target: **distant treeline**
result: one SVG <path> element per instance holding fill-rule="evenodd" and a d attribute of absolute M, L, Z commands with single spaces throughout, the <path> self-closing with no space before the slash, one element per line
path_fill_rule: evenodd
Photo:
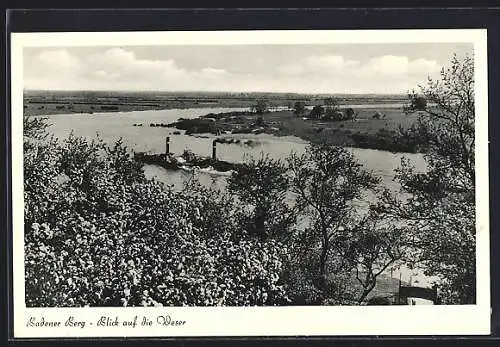
<path fill-rule="evenodd" d="M 394 152 L 400 152 L 415 153 L 419 152 L 419 141 L 416 139 L 409 136 L 402 135 L 395 130 L 380 129 L 375 134 L 363 133 L 354 133 L 350 134 L 350 138 L 354 141 L 354 146 L 358 148 L 363 148 L 383 150 Z"/>
<path fill-rule="evenodd" d="M 89 105 L 104 104 L 105 107 L 110 106 L 119 107 L 113 103 L 109 103 L 97 101 L 80 101 L 70 102 L 63 100 L 31 100 L 27 103 L 32 104 L 57 105 L 61 105 L 69 107 L 73 104 L 78 105 Z M 134 102 L 128 102 L 121 105 L 136 106 L 161 107 L 161 104 L 149 104 Z"/>

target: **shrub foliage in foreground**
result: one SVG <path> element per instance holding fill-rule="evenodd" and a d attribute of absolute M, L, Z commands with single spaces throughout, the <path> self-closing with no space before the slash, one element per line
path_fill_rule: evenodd
<path fill-rule="evenodd" d="M 27 306 L 89 306 L 236 305 L 273 305 L 287 303 L 287 298 L 280 277 L 286 247 L 272 239 L 262 243 L 256 240 L 234 238 L 234 231 L 239 228 L 230 211 L 222 211 L 228 205 L 217 199 L 215 194 L 205 191 L 189 195 L 171 191 L 159 183 L 145 179 L 141 167 L 134 162 L 120 142 L 111 148 L 100 141 L 89 141 L 71 136 L 60 144 L 54 140 L 41 142 L 32 136 L 25 138 L 25 256 L 26 300 Z M 224 222 L 214 220 L 213 215 L 224 216 Z M 220 229 L 217 233 L 211 233 L 215 222 Z"/>

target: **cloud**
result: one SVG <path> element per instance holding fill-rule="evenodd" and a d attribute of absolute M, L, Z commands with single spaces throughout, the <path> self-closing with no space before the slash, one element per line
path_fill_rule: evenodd
<path fill-rule="evenodd" d="M 368 61 L 362 69 L 365 73 L 378 74 L 384 76 L 403 76 L 411 74 L 431 74 L 440 69 L 439 68 L 436 62 L 423 59 L 409 60 L 408 57 L 404 56 L 385 55 L 379 57 L 373 58 Z"/>
<path fill-rule="evenodd" d="M 202 68 L 199 73 L 199 76 L 203 78 L 203 77 L 210 78 L 222 78 L 226 77 L 230 75 L 230 73 L 223 69 L 213 68 L 207 67 L 209 68 Z"/>
<path fill-rule="evenodd" d="M 66 49 L 41 51 L 27 68 L 25 82 L 26 88 L 35 89 L 58 89 L 70 86 L 80 89 L 105 89 L 132 90 L 143 89 L 192 90 L 198 84 L 204 85 L 209 81 L 230 77 L 230 73 L 223 69 L 208 67 L 191 71 L 178 67 L 173 59 L 159 60 L 140 59 L 131 51 L 120 48 L 112 48 L 99 53 L 90 54 L 79 58 L 71 54 Z"/>
<path fill-rule="evenodd" d="M 432 61 L 424 59 L 417 59 L 412 61 L 409 68 L 409 72 L 412 73 L 422 73 L 422 71 L 428 72 L 430 74 L 435 74 L 435 73 L 440 71 L 442 67 L 438 65 L 436 61 Z"/>
<path fill-rule="evenodd" d="M 292 64 L 287 64 L 283 66 L 278 67 L 278 73 L 279 73 L 285 76 L 298 76 L 304 73 L 304 67 L 300 64 L 294 63 Z"/>
<path fill-rule="evenodd" d="M 89 70 L 96 70 L 104 71 L 109 75 L 116 75 L 117 79 L 128 80 L 134 80 L 151 79 L 156 80 L 163 77 L 174 76 L 178 77 L 186 72 L 182 69 L 178 68 L 173 60 L 150 60 L 137 58 L 134 52 L 125 50 L 121 48 L 114 48 L 106 50 L 104 53 L 97 53 L 92 55 L 87 58 L 88 66 Z"/>
<path fill-rule="evenodd" d="M 403 75 L 408 72 L 409 64 L 409 59 L 405 56 L 398 56 L 387 55 L 371 59 L 368 62 L 362 69 L 367 73 L 371 73 L 383 75 Z"/>
<path fill-rule="evenodd" d="M 268 91 L 326 93 L 341 93 L 345 92 L 360 93 L 403 93 L 425 81 L 428 75 L 433 75 L 442 68 L 435 61 L 422 58 L 412 60 L 402 55 L 385 55 L 362 59 L 347 59 L 340 55 L 314 55 L 304 56 L 294 61 L 293 57 L 284 62 L 272 63 L 270 59 L 265 71 L 253 69 L 246 64 L 242 57 L 235 57 L 236 61 L 232 65 L 228 63 L 188 69 L 179 66 L 175 60 L 162 56 L 160 60 L 137 56 L 133 49 L 117 47 L 83 54 L 77 54 L 67 49 L 44 49 L 25 61 L 25 89 L 148 90 L 209 91 Z M 266 57 L 261 54 L 256 58 L 266 61 Z M 237 67 L 237 72 L 231 72 L 231 67 Z"/>
<path fill-rule="evenodd" d="M 47 69 L 77 69 L 81 67 L 81 61 L 75 56 L 70 54 L 67 50 L 63 49 L 54 50 L 42 51 L 36 58 L 35 64 L 36 63 L 42 66 Z"/>
<path fill-rule="evenodd" d="M 328 75 L 332 74 L 346 76 L 362 78 L 364 77 L 377 76 L 383 77 L 388 76 L 396 76 L 403 78 L 410 74 L 432 73 L 439 69 L 436 62 L 423 59 L 410 60 L 405 56 L 384 55 L 372 58 L 364 62 L 356 60 L 346 60 L 343 56 L 329 55 L 308 57 L 304 63 L 296 69 L 302 68 L 303 73 L 320 73 Z"/>
<path fill-rule="evenodd" d="M 311 56 L 307 58 L 305 63 L 305 67 L 308 71 L 315 72 L 328 73 L 337 72 L 347 68 L 351 69 L 359 65 L 359 62 L 351 60 L 347 61 L 342 56 L 332 55 L 324 55 L 322 56 Z"/>
<path fill-rule="evenodd" d="M 414 88 L 419 84 L 427 80 L 428 75 L 435 78 L 441 67 L 436 61 L 421 58 L 410 60 L 407 56 L 397 55 L 382 55 L 363 60 L 350 60 L 338 55 L 309 56 L 303 62 L 283 67 L 282 70 L 287 71 L 291 77 L 304 77 L 302 82 L 296 81 L 304 86 L 310 84 L 312 88 L 323 91 L 327 91 L 361 93 L 365 92 L 380 93 L 403 93 Z"/>

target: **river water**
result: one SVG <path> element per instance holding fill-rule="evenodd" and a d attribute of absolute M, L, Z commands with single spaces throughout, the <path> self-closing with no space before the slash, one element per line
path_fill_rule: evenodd
<path fill-rule="evenodd" d="M 60 139 L 67 137 L 71 131 L 77 136 L 92 138 L 97 136 L 110 143 L 122 138 L 124 142 L 131 150 L 158 153 L 165 151 L 165 137 L 170 135 L 170 151 L 179 155 L 186 149 L 192 150 L 196 154 L 209 156 L 212 152 L 212 142 L 215 136 L 209 135 L 196 137 L 184 135 L 182 130 L 180 135 L 174 135 L 175 128 L 150 127 L 149 123 L 170 123 L 175 121 L 179 118 L 193 118 L 210 113 L 249 110 L 244 108 L 197 108 L 193 109 L 181 109 L 138 111 L 109 113 L 79 114 L 63 114 L 47 116 L 51 125 L 48 130 Z M 283 158 L 292 152 L 302 153 L 307 145 L 306 141 L 293 136 L 277 137 L 267 134 L 252 135 L 248 134 L 223 135 L 225 136 L 252 140 L 256 143 L 253 147 L 240 144 L 217 144 L 217 155 L 220 159 L 233 162 L 240 162 L 248 155 L 258 156 L 265 152 L 274 158 Z M 425 162 L 420 154 L 394 153 L 377 150 L 352 148 L 353 153 L 359 162 L 382 178 L 382 185 L 394 191 L 399 190 L 399 185 L 393 181 L 394 169 L 398 167 L 403 156 L 413 162 L 417 169 L 425 170 Z M 192 173 L 180 170 L 176 171 L 169 171 L 154 165 L 146 165 L 144 169 L 147 177 L 156 179 L 169 185 L 173 185 L 177 189 L 181 189 L 186 181 L 192 178 Z M 198 172 L 197 177 L 203 185 L 214 184 L 219 188 L 225 186 L 226 177 L 215 173 Z M 407 281 L 412 274 L 406 270 L 402 270 L 403 280 Z M 365 203 L 372 200 L 373 196 L 367 194 Z M 423 277 L 416 275 L 422 282 Z M 134 126 L 134 124 L 143 124 L 143 126 Z"/>
<path fill-rule="evenodd" d="M 175 121 L 179 118 L 194 118 L 209 113 L 248 110 L 244 108 L 197 108 L 193 109 L 178 109 L 122 112 L 110 113 L 78 114 L 64 114 L 48 116 L 50 126 L 48 130 L 60 139 L 67 137 L 71 131 L 77 136 L 82 136 L 94 139 L 97 135 L 107 142 L 112 143 L 121 137 L 126 145 L 133 150 L 154 153 L 161 153 L 165 151 L 165 137 L 170 136 L 170 151 L 179 155 L 186 149 L 192 150 L 195 154 L 210 156 L 212 152 L 212 141 L 217 136 L 209 134 L 197 136 L 190 136 L 184 135 L 182 130 L 180 135 L 172 134 L 177 129 L 162 127 L 150 127 L 149 123 L 170 123 Z M 293 136 L 278 137 L 267 134 L 254 135 L 250 134 L 235 134 L 223 136 L 236 138 L 253 140 L 254 145 L 250 146 L 239 144 L 217 144 L 217 157 L 225 161 L 238 162 L 243 161 L 246 155 L 258 156 L 264 153 L 274 158 L 283 158 L 292 152 L 302 153 L 307 145 L 306 141 Z M 398 167 L 403 156 L 409 159 L 416 165 L 417 169 L 425 169 L 425 162 L 420 154 L 405 154 L 376 150 L 351 148 L 357 159 L 367 169 L 382 177 L 382 185 L 394 190 L 399 188 L 397 183 L 393 182 L 394 169 Z M 147 165 L 144 170 L 149 177 L 155 177 L 164 182 L 176 186 L 182 186 L 182 182 L 191 175 L 179 171 L 175 172 L 168 171 L 158 167 Z M 199 176 L 201 180 L 212 180 L 214 175 L 200 172 Z M 143 124 L 143 126 L 134 126 L 134 124 Z"/>

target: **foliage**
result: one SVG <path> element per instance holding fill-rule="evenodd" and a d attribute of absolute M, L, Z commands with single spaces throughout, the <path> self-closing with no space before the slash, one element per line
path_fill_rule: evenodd
<path fill-rule="evenodd" d="M 368 300 L 367 305 L 373 305 L 380 306 L 387 305 L 391 305 L 391 303 L 389 299 L 385 297 L 377 296 L 376 297 L 372 297 L 372 298 Z"/>
<path fill-rule="evenodd" d="M 313 108 L 310 112 L 309 117 L 319 119 L 323 116 L 324 112 L 325 112 L 322 106 L 321 105 L 317 105 L 313 107 Z"/>
<path fill-rule="evenodd" d="M 347 236 L 344 240 L 344 257 L 350 258 L 355 270 L 357 282 L 361 285 L 362 289 L 357 299 L 359 303 L 363 302 L 370 293 L 375 287 L 377 282 L 377 278 L 385 272 L 389 268 L 405 258 L 408 254 L 409 244 L 408 234 L 404 229 L 396 227 L 395 224 L 378 218 L 374 213 L 370 213 L 353 228 L 349 232 Z"/>
<path fill-rule="evenodd" d="M 255 126 L 260 127 L 265 127 L 266 125 L 266 123 L 264 121 L 263 115 L 261 114 L 258 115 L 256 119 Z"/>
<path fill-rule="evenodd" d="M 432 80 L 417 93 L 410 94 L 406 112 L 418 114 L 418 121 L 409 128 L 391 132 L 382 127 L 376 134 L 348 134 L 357 146 L 409 152 L 423 152 L 428 166 L 426 172 L 418 172 L 405 159 L 395 175 L 403 194 L 395 195 L 387 190 L 378 195 L 379 201 L 372 206 L 360 206 L 367 191 L 375 191 L 380 179 L 364 169 L 347 149 L 320 143 L 310 144 L 302 155 L 293 154 L 284 162 L 265 156 L 247 159 L 228 180 L 228 191 L 202 187 L 195 179 L 179 193 L 145 176 L 141 167 L 121 141 L 109 146 L 98 138 L 91 141 L 71 135 L 62 141 L 47 136 L 45 119 L 24 117 L 24 167 L 26 304 L 31 306 L 283 305 L 360 304 L 366 302 L 381 275 L 399 263 L 421 267 L 427 275 L 438 276 L 441 300 L 445 303 L 475 303 L 475 186 L 473 61 L 467 57 L 461 62 L 455 56 L 450 68 L 442 71 L 440 80 Z M 354 118 L 354 110 L 339 111 L 335 100 L 329 97 L 324 106 L 315 106 L 309 116 L 318 119 L 345 120 Z M 208 117 L 195 120 L 181 120 L 175 125 L 191 132 L 219 132 L 213 120 Z M 258 113 L 256 126 L 264 126 L 263 113 L 267 112 L 267 102 L 259 99 L 253 109 Z M 200 162 L 191 151 L 184 151 L 183 158 Z M 304 104 L 298 101 L 294 106 L 297 114 L 305 112 Z M 315 132 L 310 135 L 313 142 L 329 134 Z M 368 304 L 385 304 L 384 298 L 368 299 Z M 348 130 L 338 132 L 347 136 Z"/>
<path fill-rule="evenodd" d="M 231 203 L 213 194 L 195 194 L 184 192 L 173 192 L 157 182 L 146 179 L 141 169 L 120 142 L 110 147 L 100 141 L 89 141 L 72 136 L 63 141 L 38 141 L 25 136 L 25 256 L 26 300 L 27 306 L 87 306 L 246 305 L 278 305 L 288 302 L 286 288 L 280 281 L 287 247 L 280 242 L 272 240 L 234 239 L 234 231 L 238 226 Z"/>
<path fill-rule="evenodd" d="M 174 127 L 178 129 L 186 130 L 186 134 L 203 133 L 210 133 L 217 134 L 219 130 L 215 122 L 209 119 L 205 118 L 196 118 L 192 119 L 180 119 L 176 122 L 165 125 L 169 127 Z M 161 124 L 156 125 L 160 126 Z"/>
<path fill-rule="evenodd" d="M 302 101 L 296 101 L 294 105 L 294 114 L 299 115 L 301 115 L 305 113 L 305 103 Z"/>
<path fill-rule="evenodd" d="M 272 159 L 267 155 L 262 155 L 258 158 L 248 158 L 229 179 L 228 189 L 240 199 L 251 210 L 247 212 L 251 215 L 246 217 L 241 221 L 247 226 L 247 230 L 250 235 L 254 235 L 263 240 L 270 237 L 278 238 L 282 239 L 288 237 L 288 230 L 294 221 L 294 212 L 285 201 L 289 185 L 287 175 L 287 168 L 285 164 L 279 160 Z"/>
<path fill-rule="evenodd" d="M 330 121 L 342 121 L 347 119 L 345 115 L 340 109 L 332 108 L 327 108 L 323 117 L 322 118 L 322 119 Z"/>
<path fill-rule="evenodd" d="M 416 96 L 412 96 L 412 106 L 415 110 L 420 111 L 425 111 L 427 107 L 427 101 L 425 97 L 420 95 L 421 96 L 414 95 Z"/>
<path fill-rule="evenodd" d="M 313 255 L 314 264 L 312 266 L 314 277 L 311 281 L 319 291 L 332 293 L 332 285 L 342 289 L 338 276 L 332 280 L 331 276 L 337 275 L 350 278 L 353 265 L 352 260 L 353 256 L 346 253 L 350 251 L 347 247 L 351 231 L 357 224 L 356 207 L 352 204 L 353 200 L 361 198 L 364 191 L 374 188 L 380 180 L 363 169 L 359 163 L 354 159 L 353 154 L 342 148 L 323 144 L 311 144 L 303 155 L 290 155 L 289 162 L 292 178 L 292 190 L 297 196 L 298 207 L 308 215 L 309 223 L 298 237 L 303 246 L 309 249 L 307 256 Z M 333 296 L 342 296 L 342 293 L 337 293 Z"/>
<path fill-rule="evenodd" d="M 440 295 L 444 303 L 470 304 L 475 302 L 475 183 L 474 124 L 475 117 L 474 96 L 474 70 L 472 58 L 466 57 L 460 61 L 456 56 L 452 59 L 450 68 L 442 69 L 440 80 L 429 79 L 427 86 L 421 86 L 420 94 L 413 93 L 409 95 L 410 103 L 406 108 L 407 112 L 419 112 L 419 118 L 415 130 L 422 146 L 426 149 L 425 157 L 427 164 L 427 172 L 417 172 L 407 161 L 403 161 L 401 168 L 397 171 L 397 178 L 406 194 L 410 194 L 408 199 L 398 199 L 387 192 L 385 196 L 385 208 L 379 208 L 389 216 L 403 219 L 410 230 L 414 230 L 415 263 L 423 267 L 428 275 L 438 276 Z"/>
<path fill-rule="evenodd" d="M 320 105 L 314 106 L 309 115 L 311 118 L 320 119 L 328 121 L 342 121 L 352 119 L 354 112 L 352 114 L 347 112 L 343 112 L 334 101 L 324 106 Z"/>
<path fill-rule="evenodd" d="M 48 137 L 47 128 L 51 125 L 47 122 L 47 118 L 43 117 L 33 117 L 25 115 L 23 118 L 23 129 L 24 135 L 33 139 L 37 139 L 39 140 L 44 139 Z"/>
<path fill-rule="evenodd" d="M 253 107 L 256 113 L 260 115 L 261 115 L 268 112 L 268 101 L 264 99 L 261 99 L 257 100 L 255 105 Z"/>
<path fill-rule="evenodd" d="M 422 142 L 416 126 L 413 126 L 407 129 L 389 130 L 383 128 L 379 129 L 376 133 L 372 134 L 368 133 L 360 133 L 360 132 L 351 134 L 350 137 L 357 148 L 365 148 L 385 150 L 393 152 L 400 152 L 413 153 L 422 152 L 425 150 L 425 146 Z"/>
<path fill-rule="evenodd" d="M 337 100 L 333 97 L 328 97 L 324 99 L 324 105 L 331 108 L 334 108 L 338 106 L 338 104 Z"/>
<path fill-rule="evenodd" d="M 356 115 L 356 114 L 353 108 L 349 107 L 350 108 L 346 108 L 344 112 L 345 112 L 346 119 L 349 120 L 355 119 Z"/>

